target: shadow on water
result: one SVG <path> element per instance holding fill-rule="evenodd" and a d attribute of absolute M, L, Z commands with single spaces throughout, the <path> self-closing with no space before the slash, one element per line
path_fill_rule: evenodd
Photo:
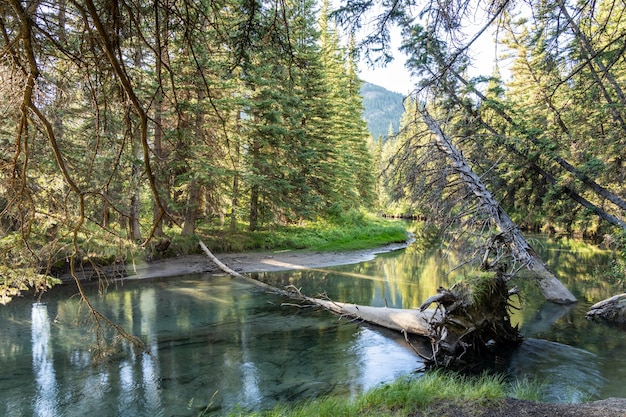
<path fill-rule="evenodd" d="M 422 362 L 400 334 L 343 320 L 322 310 L 281 305 L 287 300 L 235 279 L 205 275 L 196 275 L 164 279 L 123 282 L 100 296 L 95 285 L 91 289 L 92 301 L 101 312 L 146 342 L 152 354 L 130 354 L 127 347 L 100 364 L 92 361 L 94 329 L 70 286 L 47 293 L 44 304 L 21 298 L 0 309 L 0 416 L 52 416 L 75 415 L 123 416 L 195 416 L 205 409 L 225 414 L 234 407 L 244 410 L 262 409 L 283 402 L 334 394 L 348 397 L 421 368 Z M 536 289 L 521 278 L 518 283 L 524 295 L 513 318 L 528 339 L 512 356 L 506 367 L 514 378 L 529 378 L 544 384 L 547 401 L 566 402 L 626 395 L 621 391 L 626 381 L 626 339 L 623 332 L 607 326 L 591 323 L 583 318 L 587 306 L 621 289 L 596 279 L 598 268 L 608 264 L 606 253 L 577 242 L 542 239 L 536 246 L 548 263 L 582 301 L 575 306 L 564 307 L 544 302 Z M 383 254 L 370 262 L 329 268 L 261 274 L 257 277 L 276 286 L 295 285 L 308 295 L 327 294 L 331 299 L 375 306 L 416 308 L 440 286 L 450 287 L 457 278 L 447 273 L 456 263 L 452 256 L 444 257 L 440 251 L 424 251 L 412 246 L 404 250 Z"/>

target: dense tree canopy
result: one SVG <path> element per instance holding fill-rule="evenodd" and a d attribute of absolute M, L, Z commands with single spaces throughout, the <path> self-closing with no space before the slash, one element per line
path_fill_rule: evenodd
<path fill-rule="evenodd" d="M 360 86 L 353 57 L 336 32 L 335 24 L 311 1 L 156 1 L 83 1 L 27 2 L 13 0 L 0 4 L 0 92 L 2 100 L 0 127 L 0 220 L 2 263 L 0 293 L 11 294 L 21 288 L 48 284 L 39 274 L 17 277 L 6 272 L 16 270 L 49 273 L 56 266 L 101 256 L 94 236 L 120 242 L 120 258 L 129 242 L 149 247 L 167 234 L 194 235 L 198 219 L 220 219 L 232 232 L 243 227 L 253 230 L 277 224 L 291 224 L 369 205 L 373 198 L 374 175 L 367 146 L 368 135 L 361 115 Z"/>
<path fill-rule="evenodd" d="M 375 58 L 385 60 L 389 51 L 389 32 L 392 22 L 402 28 L 403 50 L 409 55 L 408 66 L 420 80 L 408 102 L 400 136 L 382 152 L 388 155 L 386 174 L 390 201 L 405 201 L 397 208 L 420 213 L 435 222 L 477 232 L 468 242 L 492 227 L 484 207 L 472 194 L 462 179 L 450 169 L 450 162 L 437 146 L 432 131 L 424 124 L 422 108 L 433 115 L 469 163 L 519 225 L 530 230 L 579 234 L 600 239 L 625 230 L 624 205 L 623 122 L 625 115 L 623 83 L 624 73 L 624 20 L 620 5 L 612 0 L 600 2 L 468 2 L 438 3 L 391 2 L 378 9 L 371 8 L 372 3 L 347 1 L 339 14 L 342 21 L 358 29 L 362 19 L 354 20 L 354 16 L 371 13 L 376 28 L 362 45 Z M 479 35 L 487 36 L 496 33 L 500 50 L 505 52 L 500 71 L 471 78 L 467 73 L 474 53 L 470 48 Z"/>

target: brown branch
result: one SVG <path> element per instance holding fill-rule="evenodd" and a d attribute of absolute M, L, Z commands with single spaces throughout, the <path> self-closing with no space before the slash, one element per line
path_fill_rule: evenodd
<path fill-rule="evenodd" d="M 130 99 L 134 109 L 139 117 L 140 123 L 140 141 L 142 148 L 144 161 L 144 166 L 150 187 L 158 212 L 156 219 L 153 223 L 151 231 L 144 243 L 145 246 L 152 239 L 157 225 L 164 216 L 170 217 L 167 213 L 161 200 L 152 168 L 150 160 L 150 151 L 148 141 L 148 116 L 134 90 L 132 83 L 123 67 L 122 63 L 118 58 L 113 48 L 113 44 L 100 18 L 97 10 L 92 0 L 85 0 L 86 7 L 100 38 L 102 46 L 108 59 L 124 90 Z"/>

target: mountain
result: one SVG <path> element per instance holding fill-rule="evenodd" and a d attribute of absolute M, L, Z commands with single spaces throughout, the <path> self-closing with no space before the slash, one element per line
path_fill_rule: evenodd
<path fill-rule="evenodd" d="M 399 131 L 400 120 L 404 111 L 403 103 L 404 95 L 390 91 L 380 86 L 365 82 L 363 82 L 361 89 L 361 95 L 363 99 L 363 117 L 367 123 L 368 129 L 375 140 L 381 137 L 385 139 L 389 133 L 390 124 L 395 134 Z"/>

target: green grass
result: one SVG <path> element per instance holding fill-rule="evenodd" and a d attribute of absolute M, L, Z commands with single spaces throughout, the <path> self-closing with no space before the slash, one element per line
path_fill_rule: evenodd
<path fill-rule="evenodd" d="M 291 250 L 304 249 L 316 251 L 347 250 L 374 248 L 390 243 L 407 241 L 407 234 L 404 223 L 385 219 L 356 211 L 340 215 L 330 219 L 321 219 L 296 225 L 282 226 L 274 226 L 252 232 L 247 231 L 246 225 L 240 224 L 233 233 L 227 225 L 220 226 L 209 222 L 203 223 L 199 221 L 196 236 L 181 236 L 179 227 L 166 228 L 165 233 L 171 240 L 171 244 L 167 251 L 161 252 L 154 250 L 155 245 L 161 239 L 157 238 L 145 247 L 140 246 L 140 242 L 132 242 L 124 237 L 124 232 L 116 229 L 106 230 L 87 222 L 76 236 L 79 250 L 78 261 L 94 262 L 102 266 L 116 262 L 132 259 L 156 259 L 200 253 L 198 242 L 200 238 L 214 253 L 258 251 L 263 250 Z M 67 258 L 74 253 L 72 230 L 61 224 L 52 239 L 46 238 L 46 230 L 33 230 L 29 238 L 30 248 L 36 248 L 38 252 L 38 259 L 49 260 L 53 266 L 65 267 Z M 15 232 L 0 239 L 0 249 L 5 253 L 11 252 L 14 259 L 28 258 L 28 248 L 21 244 L 19 232 Z"/>
<path fill-rule="evenodd" d="M 469 404 L 476 405 L 493 405 L 507 397 L 536 400 L 540 391 L 540 386 L 531 382 L 509 384 L 500 375 L 483 375 L 479 377 L 468 377 L 441 371 L 431 371 L 419 377 L 411 378 L 402 378 L 392 383 L 371 390 L 351 401 L 344 398 L 330 397 L 303 402 L 295 405 L 280 405 L 270 410 L 251 413 L 238 410 L 230 413 L 230 417 L 252 416 L 257 417 L 352 417 L 363 416 L 392 417 L 409 416 L 417 410 L 425 410 L 434 403 L 442 402 L 463 407 Z"/>
<path fill-rule="evenodd" d="M 407 237 L 405 226 L 402 222 L 384 219 L 370 215 L 350 216 L 334 221 L 320 220 L 299 225 L 287 226 L 275 226 L 270 229 L 251 232 L 240 230 L 235 233 L 222 229 L 199 226 L 198 235 L 212 251 L 219 253 L 264 250 L 304 249 L 316 251 L 347 250 L 367 249 L 382 246 L 386 244 L 406 241 Z M 185 245 L 192 248 L 194 245 Z"/>

